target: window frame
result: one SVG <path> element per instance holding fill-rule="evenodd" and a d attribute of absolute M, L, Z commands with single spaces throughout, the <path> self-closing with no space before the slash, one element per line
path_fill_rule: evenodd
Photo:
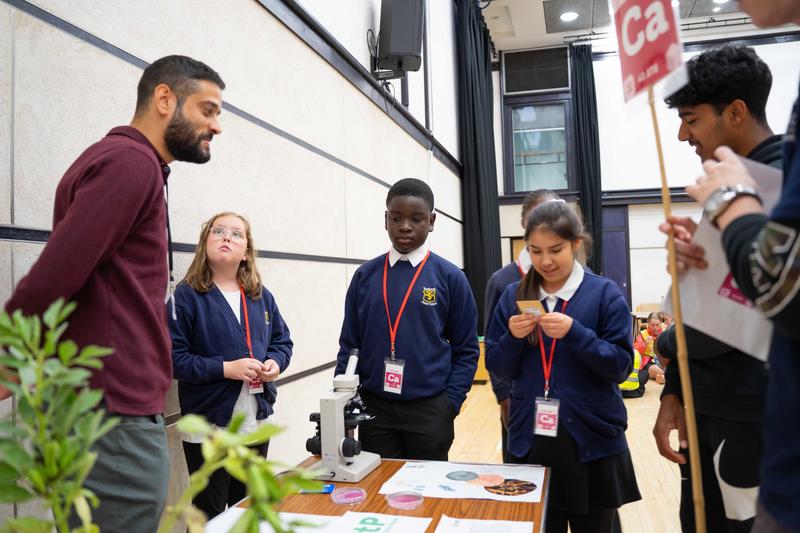
<path fill-rule="evenodd" d="M 563 104 L 565 111 L 565 118 L 567 181 L 567 187 L 553 191 L 566 198 L 577 196 L 578 192 L 577 176 L 575 174 L 575 155 L 574 134 L 572 125 L 571 102 L 571 94 L 569 90 L 543 94 L 530 94 L 515 96 L 508 96 L 503 99 L 503 107 L 502 116 L 504 196 L 525 196 L 529 191 L 517 191 L 515 187 L 515 169 L 514 158 L 512 109 L 528 105 Z"/>

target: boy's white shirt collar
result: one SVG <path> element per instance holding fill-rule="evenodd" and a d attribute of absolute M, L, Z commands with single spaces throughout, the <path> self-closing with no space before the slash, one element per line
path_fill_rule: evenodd
<path fill-rule="evenodd" d="M 425 257 L 429 249 L 429 246 L 427 240 L 423 245 L 412 251 L 407 254 L 403 254 L 396 250 L 396 248 L 392 245 L 389 251 L 389 263 L 392 268 L 398 260 L 409 261 L 413 267 L 416 267 Z"/>
<path fill-rule="evenodd" d="M 523 272 L 527 273 L 530 269 L 532 265 L 530 254 L 527 249 L 526 245 L 520 252 L 518 257 L 517 264 L 521 268 Z"/>
<path fill-rule="evenodd" d="M 573 264 L 572 272 L 562 288 L 552 294 L 547 293 L 544 289 L 540 287 L 540 300 L 546 300 L 548 311 L 553 311 L 557 302 L 557 298 L 567 301 L 571 299 L 583 280 L 585 272 L 579 261 L 575 260 Z"/>

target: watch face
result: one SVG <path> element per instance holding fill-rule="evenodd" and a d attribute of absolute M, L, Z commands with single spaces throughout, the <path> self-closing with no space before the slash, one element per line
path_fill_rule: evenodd
<path fill-rule="evenodd" d="M 709 216 L 713 218 L 715 211 L 719 208 L 723 201 L 726 191 L 723 189 L 717 189 L 708 196 L 704 205 L 704 210 Z"/>
<path fill-rule="evenodd" d="M 708 197 L 704 206 L 704 212 L 708 217 L 710 222 L 716 227 L 716 220 L 726 209 L 733 199 L 737 196 L 737 192 L 732 187 L 724 186 L 715 191 Z"/>

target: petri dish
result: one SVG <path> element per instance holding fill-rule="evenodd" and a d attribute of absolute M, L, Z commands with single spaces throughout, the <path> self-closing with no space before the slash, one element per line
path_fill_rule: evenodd
<path fill-rule="evenodd" d="M 344 487 L 333 490 L 330 497 L 334 503 L 344 505 L 351 505 L 363 502 L 367 494 L 364 489 L 357 487 Z"/>
<path fill-rule="evenodd" d="M 409 491 L 402 491 L 389 494 L 385 496 L 388 505 L 393 508 L 403 510 L 411 510 L 417 508 L 422 504 L 424 499 L 423 495 L 417 492 Z"/>

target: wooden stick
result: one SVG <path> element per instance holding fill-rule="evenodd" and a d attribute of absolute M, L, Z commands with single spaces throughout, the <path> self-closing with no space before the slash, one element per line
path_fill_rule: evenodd
<path fill-rule="evenodd" d="M 677 344 L 677 355 L 685 415 L 687 434 L 689 446 L 689 458 L 695 517 L 695 528 L 697 533 L 706 533 L 706 526 L 704 496 L 702 484 L 698 439 L 692 386 L 690 376 L 685 333 L 681 310 L 674 233 L 670 232 L 668 238 L 668 264 L 672 282 L 671 293 L 674 322 Z M 661 176 L 663 209 L 666 219 L 671 215 L 671 204 L 670 193 L 667 183 L 664 160 L 654 99 L 654 93 L 652 85 L 648 89 L 648 95 L 654 130 Z"/>

